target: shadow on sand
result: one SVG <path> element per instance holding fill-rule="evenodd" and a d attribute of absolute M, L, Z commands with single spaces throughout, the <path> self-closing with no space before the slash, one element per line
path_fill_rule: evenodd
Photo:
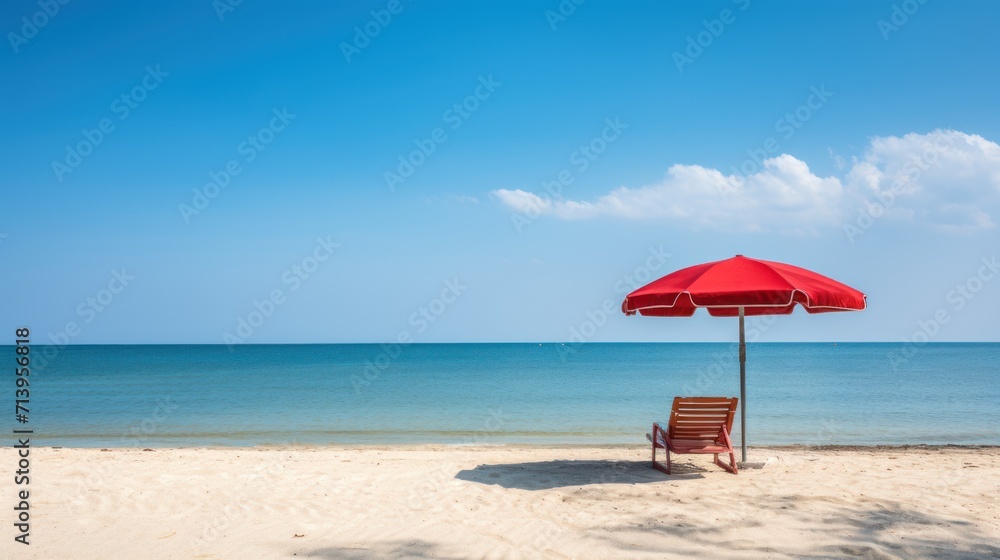
<path fill-rule="evenodd" d="M 510 489 L 537 490 L 603 484 L 635 484 L 682 480 L 702 477 L 701 473 L 708 470 L 692 464 L 675 464 L 674 475 L 668 476 L 651 468 L 649 461 L 569 460 L 557 460 L 543 462 L 485 465 L 460 471 L 455 475 L 456 479 L 490 485 L 496 485 Z"/>
<path fill-rule="evenodd" d="M 816 560 L 855 558 L 866 560 L 898 560 L 906 558 L 922 558 L 932 560 L 976 560 L 1000 557 L 1000 549 L 972 523 L 941 518 L 911 509 L 902 504 L 889 503 L 870 508 L 845 506 L 820 520 L 813 514 L 790 514 L 807 516 L 812 526 L 787 550 L 770 538 L 769 531 L 781 531 L 775 526 L 751 519 L 744 521 L 760 529 L 760 538 L 752 540 L 727 538 L 717 525 L 706 523 L 703 516 L 696 518 L 681 514 L 670 523 L 652 527 L 637 528 L 635 524 L 611 524 L 588 531 L 587 536 L 611 547 L 601 557 L 688 558 L 705 557 L 707 550 L 717 558 L 739 558 L 792 557 Z M 451 560 L 467 557 L 453 546 L 417 538 L 368 542 L 356 547 L 331 546 L 296 552 L 300 557 L 336 560 L 365 560 L 372 558 L 440 559 Z M 841 544 L 807 544 L 820 534 L 847 529 L 847 539 Z M 507 557 L 516 550 L 518 543 L 500 544 L 490 557 Z M 900 539 L 896 531 L 915 528 L 929 528 L 928 534 Z M 538 550 L 539 557 L 563 557 L 562 555 Z M 645 534 L 645 545 L 638 545 L 640 534 Z M 662 544 L 655 538 L 659 533 L 663 538 Z M 779 507 L 780 499 L 771 505 Z M 789 504 L 797 500 L 789 497 Z"/>
<path fill-rule="evenodd" d="M 436 559 L 437 560 L 461 560 L 462 556 L 447 555 L 439 545 L 425 540 L 404 540 L 398 541 L 373 542 L 366 546 L 354 548 L 340 547 L 334 547 L 320 548 L 300 554 L 307 558 L 315 558 L 335 560 L 368 560 L 374 558 Z"/>
<path fill-rule="evenodd" d="M 624 525 L 610 525 L 590 534 L 624 553 L 686 558 L 702 556 L 706 549 L 718 551 L 719 557 L 758 558 L 792 555 L 809 560 L 833 560 L 847 558 L 859 558 L 865 560 L 898 560 L 912 558 L 935 560 L 979 560 L 1000 557 L 1000 550 L 974 523 L 944 518 L 918 511 L 900 503 L 887 503 L 870 507 L 845 506 L 820 518 L 814 513 L 795 513 L 796 502 L 810 498 L 802 496 L 776 498 L 768 509 L 774 511 L 785 503 L 787 515 L 798 516 L 813 526 L 802 534 L 798 542 L 811 543 L 814 532 L 817 541 L 822 540 L 820 534 L 827 532 L 843 532 L 850 536 L 841 544 L 817 544 L 806 550 L 796 549 L 781 551 L 769 537 L 769 530 L 780 534 L 775 525 L 768 525 L 758 520 L 746 518 L 733 523 L 759 528 L 762 539 L 756 540 L 727 540 L 724 534 L 715 527 L 704 523 L 704 519 L 682 514 L 675 516 L 673 523 L 640 530 Z M 636 548 L 634 536 L 639 532 L 669 537 L 670 546 Z M 926 529 L 917 536 L 910 534 L 902 540 L 898 532 L 915 528 Z"/>

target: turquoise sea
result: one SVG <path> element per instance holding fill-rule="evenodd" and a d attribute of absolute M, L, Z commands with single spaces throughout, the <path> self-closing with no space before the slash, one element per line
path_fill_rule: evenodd
<path fill-rule="evenodd" d="M 453 444 L 643 444 L 651 423 L 666 418 L 673 395 L 739 395 L 738 366 L 734 344 L 532 344 L 296 345 L 188 345 L 32 347 L 30 421 L 35 445 L 90 447 L 235 446 L 270 444 L 398 444 L 431 442 Z M 748 444 L 1000 444 L 1000 344 L 930 344 L 908 347 L 893 343 L 761 343 L 748 346 Z"/>

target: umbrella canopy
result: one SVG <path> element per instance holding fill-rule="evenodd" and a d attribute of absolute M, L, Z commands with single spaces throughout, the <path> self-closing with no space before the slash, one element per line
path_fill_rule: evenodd
<path fill-rule="evenodd" d="M 682 317 L 692 316 L 697 308 L 704 306 L 712 316 L 739 317 L 739 351 L 740 355 L 742 458 L 746 462 L 746 427 L 745 352 L 744 315 L 790 315 L 797 304 L 810 313 L 819 313 L 841 311 L 859 311 L 866 308 L 866 297 L 862 292 L 822 275 L 799 267 L 777 262 L 754 259 L 737 255 L 733 258 L 693 266 L 676 271 L 635 290 L 626 296 L 621 309 L 627 315 Z"/>

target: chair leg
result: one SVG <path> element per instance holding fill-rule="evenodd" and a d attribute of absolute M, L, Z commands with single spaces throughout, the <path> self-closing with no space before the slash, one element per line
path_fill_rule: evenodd
<path fill-rule="evenodd" d="M 671 474 L 670 470 L 670 453 L 668 448 L 662 447 L 666 455 L 666 465 L 665 467 L 658 462 L 656 458 L 656 450 L 658 446 L 656 442 L 657 440 L 657 429 L 654 425 L 652 440 L 652 464 L 653 468 L 667 474 Z"/>
<path fill-rule="evenodd" d="M 738 469 L 737 464 L 735 458 L 735 454 L 732 450 L 729 454 L 730 460 L 730 464 L 723 463 L 719 458 L 719 454 L 714 454 L 714 460 L 715 464 L 719 466 L 725 470 L 734 474 L 738 474 Z"/>
<path fill-rule="evenodd" d="M 727 427 L 723 426 L 720 431 L 720 436 L 728 451 L 730 462 L 728 466 L 721 463 L 718 459 L 718 454 L 715 458 L 716 463 L 718 464 L 726 470 L 734 474 L 738 474 L 738 466 L 735 457 L 735 453 Z"/>
<path fill-rule="evenodd" d="M 671 468 L 670 453 L 669 449 L 663 448 L 666 456 L 666 466 L 655 460 L 655 453 L 656 447 L 654 444 L 653 453 L 653 460 L 652 467 L 668 475 L 672 474 L 671 473 Z"/>

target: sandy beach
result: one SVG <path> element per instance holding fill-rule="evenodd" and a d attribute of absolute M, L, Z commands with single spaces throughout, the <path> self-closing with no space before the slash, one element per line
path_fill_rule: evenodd
<path fill-rule="evenodd" d="M 490 447 L 421 446 L 415 447 L 164 449 L 33 449 L 32 456 L 30 547 L 14 543 L 14 558 L 571 558 L 999 558 L 1000 553 L 1000 448 L 759 448 L 750 457 L 767 464 L 733 476 L 710 464 L 711 456 L 684 456 L 675 465 L 675 475 L 668 476 L 649 468 L 646 447 Z M 3 479 L 3 495 L 9 503 L 15 491 L 10 476 Z M 4 550 L 10 550 L 14 529 L 4 522 Z"/>

